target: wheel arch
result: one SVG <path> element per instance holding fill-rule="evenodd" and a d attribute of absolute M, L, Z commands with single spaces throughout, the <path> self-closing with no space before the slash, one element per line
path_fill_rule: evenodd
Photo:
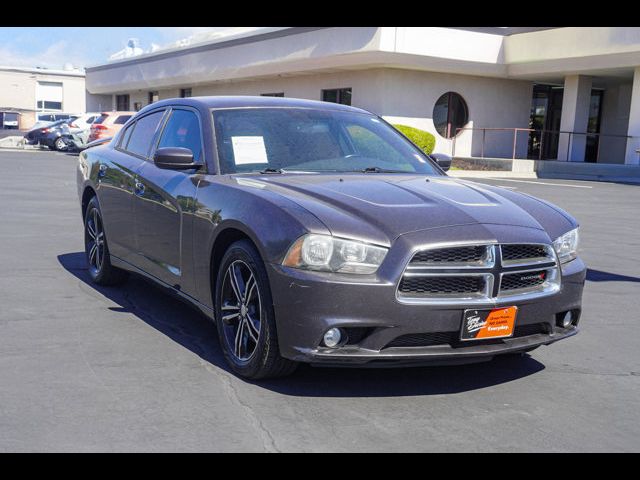
<path fill-rule="evenodd" d="M 265 258 L 261 247 L 255 239 L 255 236 L 244 228 L 234 223 L 224 227 L 216 236 L 211 249 L 209 275 L 210 279 L 211 303 L 215 309 L 215 294 L 217 286 L 217 276 L 218 270 L 225 253 L 232 244 L 241 240 L 248 240 L 255 248 L 264 264 Z"/>
<path fill-rule="evenodd" d="M 84 188 L 82 196 L 81 203 L 82 218 L 84 219 L 86 215 L 86 211 L 88 206 L 88 204 L 93 197 L 97 197 L 97 193 L 92 186 L 89 185 Z"/>

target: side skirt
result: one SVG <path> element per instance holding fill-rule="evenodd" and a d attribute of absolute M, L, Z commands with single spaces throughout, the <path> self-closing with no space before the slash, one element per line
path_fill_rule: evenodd
<path fill-rule="evenodd" d="M 110 259 L 113 266 L 114 266 L 138 275 L 158 286 L 169 294 L 185 302 L 190 306 L 203 313 L 209 320 L 214 321 L 214 310 L 210 307 L 203 304 L 191 296 L 179 290 L 141 269 L 111 254 Z"/>

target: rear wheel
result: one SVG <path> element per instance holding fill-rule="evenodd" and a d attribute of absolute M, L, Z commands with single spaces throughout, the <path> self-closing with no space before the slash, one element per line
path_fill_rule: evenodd
<path fill-rule="evenodd" d="M 258 252 L 249 240 L 241 240 L 231 245 L 223 257 L 217 276 L 215 298 L 216 324 L 224 356 L 234 372 L 243 377 L 254 379 L 285 376 L 291 374 L 298 364 L 280 356 L 272 299 L 266 270 Z"/>
<path fill-rule="evenodd" d="M 59 151 L 63 151 L 68 149 L 67 145 L 61 137 L 58 137 L 54 142 L 54 149 Z"/>
<path fill-rule="evenodd" d="M 127 277 L 127 272 L 112 266 L 111 262 L 99 205 L 95 195 L 89 202 L 86 210 L 84 226 L 85 226 L 85 250 L 88 266 L 88 270 L 92 280 L 99 285 L 114 285 L 119 284 L 125 281 Z"/>

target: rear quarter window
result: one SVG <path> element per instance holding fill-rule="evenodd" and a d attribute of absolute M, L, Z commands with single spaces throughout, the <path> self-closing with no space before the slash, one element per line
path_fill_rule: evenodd
<path fill-rule="evenodd" d="M 140 118 L 133 127 L 133 130 L 129 137 L 128 142 L 126 147 L 126 151 L 141 156 L 145 157 L 147 156 L 156 131 L 164 113 L 164 111 L 158 111 Z M 128 130 L 125 134 L 129 134 Z"/>

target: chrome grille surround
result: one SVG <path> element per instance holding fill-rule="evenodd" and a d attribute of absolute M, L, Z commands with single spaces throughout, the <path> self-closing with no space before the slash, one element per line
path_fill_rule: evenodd
<path fill-rule="evenodd" d="M 468 243 L 466 244 L 441 244 L 419 249 L 413 252 L 397 285 L 396 298 L 399 303 L 414 304 L 457 305 L 480 304 L 492 305 L 501 302 L 523 300 L 551 295 L 560 290 L 561 278 L 559 264 L 555 251 L 551 245 L 527 243 L 494 244 Z M 484 288 L 477 291 L 454 293 L 436 293 L 437 289 L 432 288 L 430 293 L 426 288 L 420 289 L 418 279 L 425 278 L 425 285 L 433 284 L 432 279 L 440 277 L 447 283 L 451 283 L 452 277 L 473 277 L 482 276 Z M 485 251 L 481 255 L 469 256 L 470 247 L 474 247 L 476 252 Z M 462 249 L 459 256 L 454 250 L 458 248 Z M 468 262 L 458 261 L 462 258 L 469 258 Z M 543 274 L 543 278 L 537 279 L 532 277 Z M 407 285 L 414 286 L 413 290 L 407 289 Z M 503 252 L 507 252 L 507 258 L 503 258 Z"/>

